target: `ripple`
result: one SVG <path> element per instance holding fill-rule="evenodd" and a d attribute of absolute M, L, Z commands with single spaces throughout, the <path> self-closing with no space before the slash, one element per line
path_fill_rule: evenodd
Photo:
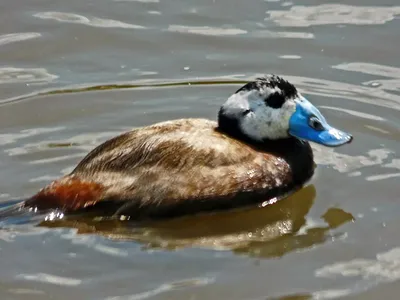
<path fill-rule="evenodd" d="M 18 279 L 22 279 L 30 281 L 40 282 L 53 284 L 57 285 L 68 286 L 77 286 L 81 284 L 83 280 L 72 278 L 62 277 L 50 274 L 42 273 L 38 273 L 36 274 L 20 274 L 15 277 Z"/>
<path fill-rule="evenodd" d="M 144 29 L 145 27 L 138 25 L 132 24 L 110 19 L 105 19 L 93 17 L 89 18 L 81 15 L 71 13 L 55 12 L 42 12 L 34 14 L 34 16 L 41 19 L 48 19 L 55 20 L 61 22 L 80 24 L 96 27 L 107 28 L 117 28 L 138 29 Z"/>
<path fill-rule="evenodd" d="M 326 109 L 344 112 L 357 117 L 371 120 L 380 121 L 385 121 L 385 119 L 379 116 L 374 115 L 362 112 L 336 107 L 326 106 L 322 106 L 321 104 L 320 108 L 324 108 Z"/>
<path fill-rule="evenodd" d="M 24 68 L 6 67 L 2 67 L 0 70 L 0 84 L 17 83 L 41 82 L 50 82 L 59 77 L 53 74 L 48 73 L 45 68 Z"/>
<path fill-rule="evenodd" d="M 334 98 L 346 98 L 346 100 L 354 100 L 362 103 L 366 103 L 397 110 L 400 110 L 400 96 L 386 91 L 383 87 L 373 87 L 356 85 L 343 82 L 332 81 L 320 79 L 286 75 L 284 76 L 291 81 L 301 89 L 303 93 L 309 93 L 307 94 L 326 96 Z"/>
<path fill-rule="evenodd" d="M 251 33 L 253 37 L 270 38 L 286 38 L 307 39 L 314 39 L 315 37 L 313 33 L 303 32 L 287 32 L 289 31 L 278 32 L 267 30 L 256 30 L 258 31 L 254 31 Z"/>
<path fill-rule="evenodd" d="M 134 2 L 149 3 L 158 3 L 161 1 L 157 0 L 112 0 L 115 2 Z"/>
<path fill-rule="evenodd" d="M 283 59 L 288 59 L 292 60 L 301 59 L 302 57 L 298 55 L 280 55 L 282 56 L 278 56 Z"/>
<path fill-rule="evenodd" d="M 323 165 L 328 165 L 333 166 L 333 170 L 334 169 L 341 173 L 353 172 L 361 168 L 366 167 L 380 165 L 384 167 L 387 165 L 383 165 L 384 161 L 389 158 L 389 155 L 395 153 L 392 151 L 384 148 L 378 149 L 374 149 L 370 150 L 364 155 L 359 155 L 355 156 L 334 152 L 336 150 L 317 145 L 313 145 L 313 150 L 315 157 L 316 163 Z"/>
<path fill-rule="evenodd" d="M 145 71 L 135 68 L 133 69 L 128 70 L 121 72 L 120 71 L 117 75 L 121 76 L 126 75 L 131 75 L 146 76 L 150 76 L 160 74 L 156 71 Z M 125 67 L 121 67 L 121 69 L 125 69 Z"/>
<path fill-rule="evenodd" d="M 83 235 L 77 235 L 74 229 L 68 232 L 61 235 L 61 238 L 67 240 L 71 241 L 72 244 L 85 246 L 101 253 L 104 254 L 116 257 L 124 257 L 128 256 L 128 252 L 124 249 L 109 246 L 105 244 L 98 241 L 95 236 Z M 87 228 L 86 231 L 89 232 L 89 228 Z"/>
<path fill-rule="evenodd" d="M 333 149 L 327 149 L 318 145 L 313 145 L 315 162 L 321 165 L 330 165 L 336 170 L 341 173 L 348 173 L 348 177 L 355 177 L 363 174 L 357 170 L 364 168 L 364 167 L 379 166 L 383 168 L 387 168 L 400 170 L 400 159 L 394 158 L 388 163 L 384 162 L 390 157 L 388 156 L 396 152 L 386 149 L 374 149 L 370 150 L 364 155 L 360 155 L 354 156 L 338 153 Z M 388 179 L 398 177 L 400 177 L 400 172 L 395 173 L 370 175 L 364 178 L 367 181 L 375 181 Z"/>
<path fill-rule="evenodd" d="M 8 289 L 9 292 L 14 294 L 23 295 L 44 295 L 45 293 L 46 292 L 35 289 L 28 289 L 20 288 L 17 288 L 13 289 Z"/>
<path fill-rule="evenodd" d="M 381 283 L 393 282 L 400 279 L 400 248 L 394 248 L 389 251 L 377 254 L 375 259 L 369 259 L 357 258 L 352 260 L 339 262 L 329 265 L 327 265 L 315 271 L 316 277 L 335 278 L 339 276 L 347 278 L 352 277 L 361 277 L 362 281 L 356 285 L 352 292 L 359 292 L 367 290 Z"/>
<path fill-rule="evenodd" d="M 389 66 L 370 63 L 360 62 L 353 62 L 349 63 L 345 63 L 332 66 L 332 68 L 336 69 L 349 71 L 358 72 L 371 75 L 382 76 L 387 77 L 396 78 L 400 79 L 400 68 Z"/>
<path fill-rule="evenodd" d="M 374 175 L 366 177 L 366 180 L 369 181 L 375 181 L 387 179 L 398 177 L 400 177 L 400 173 L 392 173 L 390 174 L 386 174 Z"/>
<path fill-rule="evenodd" d="M 331 289 L 329 290 L 325 290 L 319 291 L 312 293 L 312 299 L 316 300 L 325 299 L 333 299 L 341 297 L 343 297 L 350 294 L 351 291 L 348 289 Z M 304 299 L 308 299 L 310 298 L 306 298 Z"/>
<path fill-rule="evenodd" d="M 284 2 L 280 5 L 283 7 L 286 7 L 291 6 L 295 3 L 289 1 L 288 2 Z"/>
<path fill-rule="evenodd" d="M 202 286 L 210 284 L 215 281 L 215 277 L 201 277 L 199 278 L 194 278 L 177 281 L 172 282 L 163 284 L 151 290 L 144 292 L 132 295 L 122 296 L 109 297 L 105 300 L 138 300 L 147 299 L 166 292 L 173 290 Z"/>
<path fill-rule="evenodd" d="M 0 134 L 0 145 L 12 144 L 22 139 L 26 138 L 54 132 L 61 131 L 65 129 L 65 127 L 55 127 L 51 128 L 32 128 L 19 131 L 21 132 L 16 133 Z"/>
<path fill-rule="evenodd" d="M 228 36 L 239 35 L 247 33 L 247 31 L 245 30 L 240 29 L 236 28 L 223 28 L 204 26 L 192 26 L 174 25 L 170 25 L 167 30 L 171 32 L 188 33 L 201 35 L 214 36 Z"/>
<path fill-rule="evenodd" d="M 388 77 L 392 79 L 377 79 L 361 83 L 366 86 L 370 86 L 378 90 L 384 90 L 393 91 L 397 92 L 400 91 L 400 68 L 389 66 L 370 63 L 356 62 L 350 63 L 345 63 L 333 66 L 331 68 L 342 70 L 361 73 L 371 75 L 377 76 Z"/>
<path fill-rule="evenodd" d="M 368 125 L 364 125 L 364 127 L 376 132 L 387 135 L 391 134 L 390 133 L 390 132 L 381 128 L 379 128 L 375 126 Z"/>
<path fill-rule="evenodd" d="M 50 182 L 57 179 L 58 177 L 59 176 L 43 175 L 45 176 L 41 176 L 34 178 L 30 179 L 29 182 Z"/>
<path fill-rule="evenodd" d="M 102 253 L 107 254 L 113 256 L 124 257 L 128 256 L 128 252 L 124 250 L 113 247 L 108 246 L 99 244 L 95 244 L 93 248 L 98 251 Z"/>
<path fill-rule="evenodd" d="M 27 32 L 25 33 L 15 33 L 0 35 L 0 45 L 3 45 L 15 42 L 22 41 L 26 40 L 31 39 L 37 38 L 41 36 L 41 34 L 36 32 Z"/>
<path fill-rule="evenodd" d="M 6 149 L 3 151 L 10 156 L 14 156 L 23 155 L 45 151 L 61 149 L 67 147 L 70 149 L 85 151 L 89 151 L 99 143 L 120 133 L 117 131 L 106 131 L 108 132 L 90 133 L 76 135 L 68 139 L 56 141 L 57 140 L 41 140 L 35 143 L 29 143 L 23 144 L 17 147 Z M 19 133 L 13 134 L 0 134 L 0 145 L 9 144 L 21 139 L 45 133 L 50 133 L 66 129 L 63 127 L 56 128 L 38 128 L 30 130 L 24 130 Z M 44 159 L 32 161 L 31 163 L 34 164 L 50 163 L 55 161 L 73 158 L 77 157 L 80 154 L 71 154 L 67 156 L 47 157 Z"/>
<path fill-rule="evenodd" d="M 0 241 L 8 242 L 9 243 L 14 242 L 16 235 L 13 231 L 1 229 L 0 232 Z"/>
<path fill-rule="evenodd" d="M 302 27 L 306 27 L 314 25 L 337 24 L 347 24 L 364 25 L 383 24 L 393 20 L 396 16 L 400 14 L 400 6 L 356 6 L 336 4 L 323 4 L 315 6 L 294 6 L 289 10 L 276 10 L 266 11 L 270 19 L 281 26 Z"/>
<path fill-rule="evenodd" d="M 164 79 L 160 78 L 156 80 L 150 79 L 143 79 L 125 82 L 121 81 L 114 83 L 82 84 L 67 86 L 61 89 L 54 90 L 50 89 L 45 89 L 31 93 L 0 100 L 0 104 L 21 101 L 40 96 L 71 93 L 80 93 L 92 91 L 119 89 L 166 88 L 193 85 L 242 85 L 257 77 L 266 75 L 263 73 L 249 75 L 245 74 L 228 74 L 219 76 L 207 77 L 189 77 L 183 81 L 179 80 Z M 357 101 L 363 103 L 384 107 L 396 110 L 400 110 L 400 96 L 396 93 L 389 93 L 388 90 L 394 87 L 384 89 L 383 86 L 375 87 L 352 84 L 345 82 L 333 81 L 315 78 L 296 76 L 280 74 L 295 84 L 302 93 L 312 95 Z"/>
<path fill-rule="evenodd" d="M 33 165 L 38 164 L 44 164 L 58 162 L 68 160 L 70 160 L 74 158 L 80 158 L 84 155 L 80 153 L 77 153 L 75 154 L 62 155 L 60 156 L 54 157 L 41 159 L 33 160 L 29 161 L 29 164 Z M 10 151 L 9 154 L 11 157 Z M 13 155 L 15 155 L 14 153 Z"/>

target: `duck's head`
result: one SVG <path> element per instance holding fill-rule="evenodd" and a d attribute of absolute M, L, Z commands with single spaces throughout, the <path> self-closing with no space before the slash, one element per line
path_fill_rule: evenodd
<path fill-rule="evenodd" d="M 242 87 L 227 100 L 220 109 L 218 119 L 220 129 L 232 135 L 243 135 L 251 139 L 258 141 L 284 139 L 291 136 L 331 147 L 339 146 L 351 142 L 353 136 L 329 125 L 322 114 L 317 108 L 298 92 L 295 86 L 282 78 L 275 75 L 270 75 L 248 83 Z"/>

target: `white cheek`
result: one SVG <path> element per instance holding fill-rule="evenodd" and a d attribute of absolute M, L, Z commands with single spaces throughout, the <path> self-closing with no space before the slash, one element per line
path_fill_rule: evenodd
<path fill-rule="evenodd" d="M 266 106 L 262 103 L 254 103 L 251 108 L 253 111 L 244 117 L 241 123 L 242 130 L 252 137 L 259 140 L 266 139 L 276 139 L 288 137 L 289 120 L 296 108 L 294 101 L 287 101 L 281 108 L 275 109 Z"/>

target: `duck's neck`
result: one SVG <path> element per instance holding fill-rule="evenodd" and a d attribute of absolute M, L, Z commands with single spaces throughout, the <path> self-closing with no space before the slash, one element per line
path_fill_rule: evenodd
<path fill-rule="evenodd" d="M 255 140 L 244 133 L 241 129 L 238 120 L 220 112 L 218 118 L 218 126 L 217 130 L 237 140 L 239 140 L 253 147 L 259 151 L 264 151 L 282 158 L 289 164 L 292 171 L 292 177 L 293 184 L 302 185 L 312 177 L 314 170 L 313 153 L 309 143 L 290 136 L 286 138 L 272 140 L 272 139 Z"/>
<path fill-rule="evenodd" d="M 225 114 L 223 108 L 221 108 L 218 115 L 218 126 L 217 130 L 233 138 L 244 142 L 259 150 L 274 154 L 284 159 L 291 166 L 293 177 L 293 183 L 301 185 L 310 179 L 314 172 L 313 153 L 309 143 L 290 136 L 286 138 L 276 139 L 269 139 L 257 140 L 247 135 L 242 131 L 239 120 L 231 115 Z"/>
<path fill-rule="evenodd" d="M 241 140 L 247 141 L 252 139 L 246 135 L 242 130 L 240 126 L 239 120 L 234 116 L 226 114 L 224 108 L 225 107 L 221 107 L 218 114 L 218 130 L 228 135 Z"/>

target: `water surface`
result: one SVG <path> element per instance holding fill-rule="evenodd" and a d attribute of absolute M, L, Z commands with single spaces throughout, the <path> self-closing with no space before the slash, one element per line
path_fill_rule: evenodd
<path fill-rule="evenodd" d="M 50 181 L 70 171 L 87 152 L 106 139 L 131 128 L 180 117 L 202 117 L 215 119 L 218 106 L 244 82 L 264 73 L 277 73 L 292 81 L 312 102 L 319 106 L 330 122 L 353 134 L 355 138 L 351 145 L 335 149 L 313 146 L 318 166 L 316 175 L 310 185 L 287 199 L 269 207 L 187 218 L 138 227 L 122 222 L 98 222 L 91 220 L 37 224 L 25 219 L 2 222 L 0 232 L 0 299 L 231 299 L 398 299 L 400 274 L 399 192 L 400 166 L 400 66 L 398 58 L 400 5 L 393 0 L 299 1 L 267 0 L 247 1 L 210 0 L 204 1 L 138 0 L 77 1 L 5 0 L 0 6 L 0 203 L 28 197 Z"/>

